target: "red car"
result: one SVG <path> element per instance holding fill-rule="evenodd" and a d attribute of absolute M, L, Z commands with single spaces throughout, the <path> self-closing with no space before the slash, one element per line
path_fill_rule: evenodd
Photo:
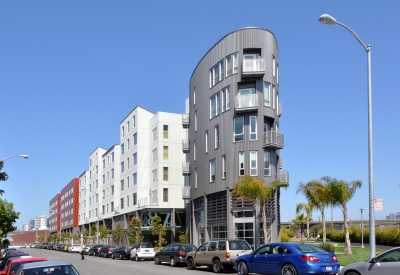
<path fill-rule="evenodd" d="M 9 261 L 8 265 L 5 266 L 4 270 L 2 270 L 0 271 L 0 275 L 6 275 L 15 274 L 16 272 L 22 264 L 26 263 L 39 262 L 43 261 L 47 261 L 47 258 L 41 257 L 32 257 L 28 258 L 19 258 L 13 259 Z"/>

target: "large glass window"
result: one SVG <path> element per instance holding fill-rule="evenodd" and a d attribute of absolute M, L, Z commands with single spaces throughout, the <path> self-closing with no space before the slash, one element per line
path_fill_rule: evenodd
<path fill-rule="evenodd" d="M 264 92 L 263 90 L 264 96 L 264 106 L 269 107 L 270 107 L 270 84 L 265 82 L 264 83 Z"/>
<path fill-rule="evenodd" d="M 264 151 L 264 176 L 269 176 L 271 175 L 270 162 L 270 152 L 266 151 Z"/>
<path fill-rule="evenodd" d="M 219 125 L 216 125 L 214 130 L 215 142 L 215 149 L 219 148 Z"/>
<path fill-rule="evenodd" d="M 244 162 L 244 152 L 239 152 L 239 176 L 243 176 L 245 171 Z"/>
<path fill-rule="evenodd" d="M 193 146 L 193 158 L 195 162 L 196 160 L 196 141 L 194 141 Z"/>
<path fill-rule="evenodd" d="M 137 165 L 137 153 L 134 153 L 133 156 L 133 165 Z"/>
<path fill-rule="evenodd" d="M 164 139 L 168 139 L 168 125 L 163 125 L 163 137 Z"/>
<path fill-rule="evenodd" d="M 125 149 L 124 144 L 125 143 L 121 144 L 121 154 L 124 154 L 124 147 Z"/>
<path fill-rule="evenodd" d="M 215 164 L 215 159 L 211 159 L 213 160 L 210 160 L 210 182 L 215 182 L 215 172 L 216 171 L 215 167 L 216 169 Z"/>
<path fill-rule="evenodd" d="M 234 235 L 235 239 L 239 239 L 246 240 L 254 249 L 254 227 L 253 223 L 235 223 Z"/>
<path fill-rule="evenodd" d="M 216 240 L 227 239 L 227 226 L 225 225 L 220 225 L 218 226 L 212 226 L 212 240 Z"/>
<path fill-rule="evenodd" d="M 133 176 L 133 184 L 136 185 L 137 183 L 137 173 L 134 173 Z"/>
<path fill-rule="evenodd" d="M 238 54 L 236 53 L 232 55 L 233 61 L 233 72 L 234 74 L 238 73 Z"/>
<path fill-rule="evenodd" d="M 124 187 L 124 180 L 122 180 L 120 181 L 121 185 L 121 190 L 122 192 L 125 188 Z"/>
<path fill-rule="evenodd" d="M 222 158 L 222 166 L 221 164 L 222 168 L 222 179 L 226 179 L 226 155 L 223 155 Z"/>
<path fill-rule="evenodd" d="M 238 118 L 235 118 L 234 121 L 234 140 L 235 142 L 239 141 L 243 141 L 244 139 L 244 118 L 242 117 Z"/>
<path fill-rule="evenodd" d="M 219 115 L 220 113 L 220 93 L 218 92 L 210 98 L 210 118 L 214 118 L 214 117 Z"/>
<path fill-rule="evenodd" d="M 164 160 L 168 160 L 168 146 L 163 146 L 163 158 Z"/>
<path fill-rule="evenodd" d="M 163 202 L 168 202 L 168 188 L 163 188 Z"/>
<path fill-rule="evenodd" d="M 195 184 L 195 189 L 197 189 L 197 168 L 195 168 L 195 177 L 194 182 L 195 180 L 194 184 L 195 182 L 194 186 Z"/>
<path fill-rule="evenodd" d="M 207 154 L 208 152 L 208 131 L 206 131 L 205 134 L 205 148 Z"/>
<path fill-rule="evenodd" d="M 133 205 L 136 205 L 137 203 L 137 193 L 134 193 L 133 196 Z"/>
<path fill-rule="evenodd" d="M 275 56 L 273 56 L 272 61 L 273 61 L 272 64 L 272 73 L 275 78 L 276 74 L 276 63 Z"/>
<path fill-rule="evenodd" d="M 158 131 L 157 127 L 153 129 L 152 132 L 153 141 L 157 140 L 158 138 Z"/>
<path fill-rule="evenodd" d="M 276 104 L 275 104 L 276 102 L 275 97 L 276 99 L 276 95 L 275 86 L 273 86 L 272 89 L 272 106 L 275 111 Z"/>
<path fill-rule="evenodd" d="M 136 132 L 133 136 L 133 144 L 134 146 L 137 145 L 137 134 Z"/>
<path fill-rule="evenodd" d="M 221 96 L 222 112 L 224 112 L 230 110 L 230 88 L 228 85 L 227 87 L 221 90 Z"/>
<path fill-rule="evenodd" d="M 121 209 L 124 209 L 124 198 L 122 198 L 121 197 L 120 202 Z"/>
<path fill-rule="evenodd" d="M 125 161 L 121 162 L 121 172 L 124 172 L 124 162 Z"/>
<path fill-rule="evenodd" d="M 256 176 L 258 175 L 257 166 L 257 152 L 255 151 L 250 151 L 250 175 L 252 176 Z"/>
<path fill-rule="evenodd" d="M 255 116 L 250 116 L 250 140 L 257 140 L 257 117 Z"/>
<path fill-rule="evenodd" d="M 168 167 L 163 167 L 163 181 L 168 181 Z"/>

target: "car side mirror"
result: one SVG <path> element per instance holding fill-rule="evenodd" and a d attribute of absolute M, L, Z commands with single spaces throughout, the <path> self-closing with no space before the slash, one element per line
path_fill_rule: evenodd
<path fill-rule="evenodd" d="M 372 263 L 376 263 L 377 262 L 377 258 L 373 257 L 375 258 L 372 258 L 370 262 Z"/>

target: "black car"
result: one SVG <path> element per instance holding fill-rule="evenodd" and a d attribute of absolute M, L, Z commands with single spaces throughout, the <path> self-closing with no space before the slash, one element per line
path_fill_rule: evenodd
<path fill-rule="evenodd" d="M 88 254 L 90 256 L 98 256 L 99 254 L 100 249 L 104 246 L 106 245 L 103 244 L 94 244 L 96 245 L 92 245 L 94 246 L 90 248 Z"/>
<path fill-rule="evenodd" d="M 3 260 L 0 265 L 0 270 L 4 270 L 4 268 L 8 263 L 11 259 L 21 258 L 19 257 L 24 256 L 31 256 L 27 253 L 21 253 L 15 254 L 9 253 Z"/>
<path fill-rule="evenodd" d="M 186 264 L 186 255 L 188 252 L 197 250 L 196 246 L 192 244 L 182 243 L 173 243 L 168 245 L 164 248 L 164 249 L 156 253 L 154 257 L 154 263 L 157 265 L 161 263 L 162 262 L 166 262 L 170 263 L 171 266 L 175 266 L 179 264 Z"/>
<path fill-rule="evenodd" d="M 65 244 L 59 244 L 57 245 L 55 250 L 60 251 L 62 251 L 64 247 Z"/>
<path fill-rule="evenodd" d="M 103 258 L 111 257 L 113 250 L 117 247 L 113 245 L 105 245 L 100 249 L 99 253 L 99 257 L 105 257 Z"/>
<path fill-rule="evenodd" d="M 133 247 L 132 246 L 126 247 L 128 246 L 117 246 L 113 251 L 111 257 L 113 259 L 117 258 L 122 260 L 123 259 L 130 259 L 130 257 L 131 251 Z"/>

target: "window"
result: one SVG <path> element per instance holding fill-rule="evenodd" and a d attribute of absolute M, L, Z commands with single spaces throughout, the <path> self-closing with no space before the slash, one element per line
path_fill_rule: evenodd
<path fill-rule="evenodd" d="M 136 118 L 134 114 L 133 119 L 133 127 L 136 127 Z"/>
<path fill-rule="evenodd" d="M 243 141 L 244 139 L 244 118 L 242 117 L 238 118 L 235 118 L 234 121 L 234 140 L 235 142 L 239 141 Z"/>
<path fill-rule="evenodd" d="M 164 139 L 168 139 L 168 125 L 163 125 L 163 137 Z"/>
<path fill-rule="evenodd" d="M 124 187 L 124 180 L 121 180 L 121 190 L 122 192 L 125 188 Z"/>
<path fill-rule="evenodd" d="M 195 131 L 197 131 L 197 109 L 195 112 Z"/>
<path fill-rule="evenodd" d="M 111 153 L 112 158 L 112 162 L 114 162 L 114 152 Z"/>
<path fill-rule="evenodd" d="M 120 201 L 120 205 L 121 209 L 124 209 L 124 198 L 121 198 Z"/>
<path fill-rule="evenodd" d="M 136 132 L 133 136 L 133 146 L 136 146 L 137 144 L 137 134 Z"/>
<path fill-rule="evenodd" d="M 264 176 L 269 176 L 271 175 L 270 162 L 270 152 L 264 151 Z"/>
<path fill-rule="evenodd" d="M 206 131 L 205 134 L 205 148 L 207 154 L 208 152 L 208 131 Z"/>
<path fill-rule="evenodd" d="M 133 176 L 133 184 L 136 185 L 137 183 L 137 173 L 134 173 Z"/>
<path fill-rule="evenodd" d="M 129 170 L 130 167 L 130 158 L 127 158 L 127 166 Z"/>
<path fill-rule="evenodd" d="M 158 159 L 157 154 L 157 149 L 156 147 L 153 151 L 152 149 L 153 162 L 157 160 Z"/>
<path fill-rule="evenodd" d="M 157 140 L 158 138 L 158 136 L 157 127 L 153 129 L 152 132 L 153 141 Z"/>
<path fill-rule="evenodd" d="M 269 107 L 270 107 L 270 84 L 265 82 L 264 83 L 264 106 Z"/>
<path fill-rule="evenodd" d="M 216 125 L 214 130 L 215 134 L 214 132 L 215 140 L 215 149 L 219 148 L 219 125 Z"/>
<path fill-rule="evenodd" d="M 137 165 L 137 153 L 134 153 L 133 156 L 133 165 Z"/>
<path fill-rule="evenodd" d="M 97 164 L 95 170 L 96 168 L 96 174 L 98 174 L 98 166 Z"/>
<path fill-rule="evenodd" d="M 243 176 L 244 174 L 245 169 L 244 166 L 244 152 L 239 152 L 239 176 Z"/>
<path fill-rule="evenodd" d="M 221 164 L 222 168 L 222 179 L 226 179 L 226 155 L 223 155 L 222 158 L 222 166 Z"/>
<path fill-rule="evenodd" d="M 105 184 L 105 175 L 106 174 L 102 175 L 102 183 Z"/>
<path fill-rule="evenodd" d="M 157 182 L 158 180 L 158 178 L 157 169 L 156 169 L 152 171 L 153 178 L 153 182 Z"/>
<path fill-rule="evenodd" d="M 230 76 L 231 74 L 232 76 L 232 56 L 230 55 L 228 56 L 227 56 L 225 60 L 226 64 L 226 77 Z"/>
<path fill-rule="evenodd" d="M 114 176 L 114 169 L 115 168 L 111 169 L 111 177 L 113 180 Z"/>
<path fill-rule="evenodd" d="M 105 168 L 105 159 L 103 159 L 102 163 L 103 161 L 103 168 Z"/>
<path fill-rule="evenodd" d="M 121 172 L 124 172 L 124 162 L 125 161 L 121 162 Z"/>
<path fill-rule="evenodd" d="M 114 185 L 112 185 L 111 188 L 111 194 L 113 197 L 114 193 Z"/>
<path fill-rule="evenodd" d="M 127 196 L 126 205 L 128 208 L 129 206 L 129 196 Z"/>
<path fill-rule="evenodd" d="M 124 154 L 124 144 L 121 144 L 121 154 Z"/>
<path fill-rule="evenodd" d="M 137 193 L 134 193 L 133 196 L 133 205 L 136 205 L 137 203 Z"/>
<path fill-rule="evenodd" d="M 197 168 L 195 168 L 195 189 L 197 189 Z"/>
<path fill-rule="evenodd" d="M 127 180 L 127 188 L 131 187 L 130 186 L 130 178 L 128 175 Z"/>
<path fill-rule="evenodd" d="M 277 85 L 279 82 L 279 68 L 277 63 L 276 65 L 276 73 Z"/>
<path fill-rule="evenodd" d="M 98 180 L 96 180 L 95 183 L 96 188 L 98 188 Z"/>
<path fill-rule="evenodd" d="M 273 56 L 272 69 L 272 73 L 275 78 L 276 75 L 276 63 L 275 56 Z"/>
<path fill-rule="evenodd" d="M 163 167 L 163 181 L 168 181 L 168 167 Z"/>
<path fill-rule="evenodd" d="M 257 140 L 257 117 L 255 116 L 250 116 L 250 140 Z"/>
<path fill-rule="evenodd" d="M 257 152 L 255 151 L 250 151 L 250 175 L 253 176 L 257 176 L 258 173 L 257 168 Z"/>
<path fill-rule="evenodd" d="M 238 54 L 236 53 L 232 55 L 233 59 L 233 72 L 234 74 L 238 73 Z"/>
<path fill-rule="evenodd" d="M 130 130 L 130 122 L 128 120 L 127 125 L 127 132 L 131 131 Z"/>
<path fill-rule="evenodd" d="M 218 92 L 210 98 L 210 117 L 211 119 L 219 115 L 220 113 L 220 93 Z"/>
<path fill-rule="evenodd" d="M 168 202 L 168 188 L 163 188 L 163 202 Z"/>
<path fill-rule="evenodd" d="M 194 87 L 193 94 L 193 105 L 197 104 L 196 103 L 196 96 L 195 89 Z"/>
<path fill-rule="evenodd" d="M 276 103 L 275 105 L 276 101 L 275 99 L 276 95 L 275 86 L 273 86 L 272 89 L 272 106 L 275 111 L 275 107 Z"/>
<path fill-rule="evenodd" d="M 211 159 L 213 160 L 210 160 L 210 182 L 215 182 L 215 159 Z"/>
<path fill-rule="evenodd" d="M 130 146 L 130 139 L 128 139 L 127 142 L 127 149 L 129 152 Z"/>
<path fill-rule="evenodd" d="M 104 216 L 105 212 L 105 206 L 103 204 L 102 209 L 102 213 Z"/>
<path fill-rule="evenodd" d="M 212 86 L 216 84 L 224 79 L 224 62 L 223 60 L 218 63 L 218 64 L 214 66 L 210 73 L 210 77 L 212 78 L 212 83 L 209 84 L 213 84 L 210 86 Z"/>
<path fill-rule="evenodd" d="M 168 146 L 163 146 L 163 158 L 164 160 L 168 160 Z"/>
<path fill-rule="evenodd" d="M 114 210 L 114 202 L 111 202 L 111 212 L 115 211 Z"/>
<path fill-rule="evenodd" d="M 92 158 L 90 158 L 90 166 L 92 166 Z"/>
<path fill-rule="evenodd" d="M 105 190 L 103 190 L 102 193 L 102 198 L 105 199 Z"/>
<path fill-rule="evenodd" d="M 229 86 L 221 90 L 221 96 L 222 112 L 224 112 L 230 110 L 230 88 Z"/>
<path fill-rule="evenodd" d="M 123 125 L 122 127 L 122 135 L 124 138 L 125 134 L 125 130 Z"/>
<path fill-rule="evenodd" d="M 194 139 L 193 148 L 193 158 L 195 162 L 196 160 L 196 142 Z"/>

